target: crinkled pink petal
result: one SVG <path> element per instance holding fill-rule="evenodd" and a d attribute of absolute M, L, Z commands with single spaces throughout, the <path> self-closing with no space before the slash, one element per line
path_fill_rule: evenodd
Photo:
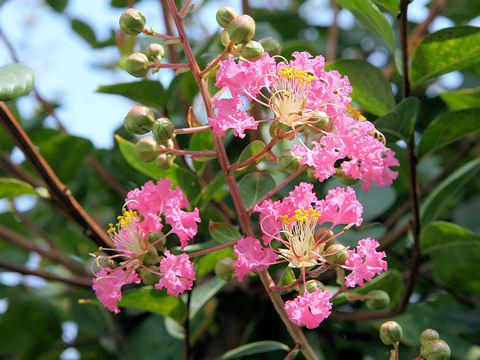
<path fill-rule="evenodd" d="M 330 189 L 325 199 L 318 208 L 322 214 L 320 220 L 324 222 L 332 222 L 333 225 L 344 224 L 356 224 L 358 227 L 363 221 L 362 216 L 363 208 L 361 204 L 356 198 L 355 192 L 352 187 L 342 188 L 338 187 L 335 189 Z"/>
<path fill-rule="evenodd" d="M 126 271 L 124 269 L 120 268 L 113 270 L 109 267 L 105 267 L 94 276 L 96 277 L 92 279 L 92 287 L 95 292 L 98 299 L 108 309 L 115 313 L 121 312 L 120 311 L 117 305 L 122 298 L 121 287 L 126 284 L 133 283 L 140 283 L 140 279 L 134 270 Z"/>
<path fill-rule="evenodd" d="M 386 255 L 384 251 L 378 253 L 376 249 L 379 245 L 378 241 L 368 238 L 359 241 L 356 249 L 348 250 L 348 257 L 345 263 L 345 268 L 352 271 L 345 279 L 345 285 L 349 287 L 353 287 L 357 285 L 364 286 L 364 281 L 370 281 L 375 274 L 379 274 L 384 270 L 386 270 L 388 266 L 386 261 L 382 260 Z"/>
<path fill-rule="evenodd" d="M 246 129 L 257 129 L 259 123 L 251 116 L 250 116 L 243 110 L 238 107 L 243 105 L 243 100 L 238 97 L 233 98 L 225 98 L 217 100 L 214 100 L 214 105 L 217 110 L 217 114 L 215 118 L 209 118 L 208 121 L 217 135 L 224 136 L 226 131 L 229 129 L 234 129 L 234 135 L 244 139 Z"/>
<path fill-rule="evenodd" d="M 281 62 L 277 65 L 277 69 L 280 69 L 282 67 L 286 67 L 290 68 L 295 67 L 299 68 L 313 74 L 318 78 L 324 74 L 325 70 L 324 71 L 325 60 L 323 56 L 319 56 L 313 57 L 310 53 L 303 51 L 305 52 L 293 52 L 291 56 L 295 59 L 291 61 L 287 64 Z"/>
<path fill-rule="evenodd" d="M 201 222 L 201 219 L 199 215 L 199 209 L 195 208 L 193 212 L 186 212 L 180 209 L 175 209 L 171 208 L 169 212 L 165 214 L 165 218 L 166 222 L 172 226 L 172 230 L 176 233 L 180 240 L 182 250 L 188 244 L 188 240 L 194 237 L 197 233 L 197 222 Z"/>
<path fill-rule="evenodd" d="M 275 262 L 277 255 L 271 248 L 263 248 L 260 241 L 254 238 L 248 237 L 243 239 L 240 239 L 234 247 L 234 255 L 237 256 L 237 260 L 233 261 L 233 265 L 235 268 L 236 275 L 239 281 L 243 281 L 243 277 L 249 272 L 253 270 L 261 270 L 266 267 Z"/>
<path fill-rule="evenodd" d="M 315 172 L 315 176 L 320 182 L 332 176 L 335 172 L 335 162 L 340 159 L 346 157 L 345 146 L 339 137 L 332 133 L 330 133 L 323 136 L 320 140 L 320 142 L 313 142 L 314 146 L 311 152 L 312 161 Z"/>
<path fill-rule="evenodd" d="M 310 329 L 317 327 L 322 321 L 330 315 L 332 305 L 329 300 L 332 296 L 328 290 L 324 291 L 318 288 L 315 292 L 309 293 L 307 290 L 303 296 L 299 295 L 293 300 L 286 301 L 285 305 L 285 309 L 290 320 L 295 324 L 300 326 L 303 325 Z"/>
<path fill-rule="evenodd" d="M 168 250 L 163 254 L 166 256 L 160 263 L 160 271 L 163 275 L 158 284 L 155 285 L 155 288 L 160 289 L 166 287 L 168 295 L 177 296 L 185 291 L 191 289 L 195 279 L 194 266 L 187 254 L 175 255 L 171 254 Z"/>

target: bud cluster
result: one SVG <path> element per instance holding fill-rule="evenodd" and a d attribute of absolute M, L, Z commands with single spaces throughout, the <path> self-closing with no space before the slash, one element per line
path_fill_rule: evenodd
<path fill-rule="evenodd" d="M 451 353 L 451 351 L 448 345 L 444 340 L 440 339 L 439 334 L 436 330 L 432 329 L 425 329 L 421 334 L 420 339 L 421 347 L 420 351 L 422 356 L 427 360 L 449 360 Z"/>
<path fill-rule="evenodd" d="M 144 137 L 137 141 L 135 148 L 137 156 L 141 161 L 150 162 L 155 160 L 158 167 L 165 170 L 169 169 L 172 165 L 175 159 L 175 155 L 168 153 L 167 149 L 173 149 L 174 145 L 173 141 L 175 128 L 171 120 L 165 117 L 161 117 L 155 120 L 155 115 L 148 107 L 142 106 L 136 106 L 128 112 L 124 120 L 124 126 L 128 132 L 137 135 L 142 135 L 152 131 L 153 135 Z"/>

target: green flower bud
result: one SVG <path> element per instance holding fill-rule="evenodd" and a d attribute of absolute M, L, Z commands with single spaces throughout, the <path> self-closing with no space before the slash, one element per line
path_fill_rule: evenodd
<path fill-rule="evenodd" d="M 162 153 L 158 155 L 156 159 L 156 166 L 160 168 L 161 169 L 166 170 L 170 169 L 173 164 L 175 158 L 176 157 L 166 153 Z"/>
<path fill-rule="evenodd" d="M 155 123 L 154 116 L 153 112 L 149 108 L 142 106 L 136 106 L 129 111 L 126 116 L 124 120 L 124 126 L 127 131 L 131 133 L 141 135 L 151 131 Z"/>
<path fill-rule="evenodd" d="M 367 295 L 366 300 L 366 304 L 369 309 L 374 310 L 381 310 L 386 308 L 390 303 L 390 297 L 388 293 L 383 290 L 371 290 Z"/>
<path fill-rule="evenodd" d="M 436 330 L 432 329 L 425 329 L 421 334 L 420 338 L 420 342 L 423 346 L 426 342 L 439 339 L 439 334 Z"/>
<path fill-rule="evenodd" d="M 333 255 L 328 255 L 325 257 L 327 261 L 334 264 L 343 265 L 347 259 L 348 255 L 347 248 L 344 246 L 340 244 L 331 244 L 325 251 L 326 254 L 331 254 Z"/>
<path fill-rule="evenodd" d="M 308 292 L 311 293 L 315 292 L 317 289 L 321 289 L 323 292 L 325 289 L 325 288 L 324 284 L 320 281 L 316 279 L 309 279 L 305 284 L 306 287 Z"/>
<path fill-rule="evenodd" d="M 148 243 L 151 244 L 155 243 L 155 245 L 154 245 L 157 250 L 163 251 L 166 241 L 166 236 L 165 238 L 163 232 L 159 231 L 153 231 L 148 234 L 146 240 L 147 238 Z M 156 241 L 160 239 L 160 238 L 164 237 L 163 238 L 161 241 L 157 242 Z"/>
<path fill-rule="evenodd" d="M 425 357 L 426 360 L 448 360 L 451 354 L 451 350 L 446 342 L 440 339 L 428 341 L 422 346 L 421 354 Z"/>
<path fill-rule="evenodd" d="M 403 335 L 403 331 L 401 327 L 397 322 L 393 321 L 387 321 L 380 326 L 379 333 L 381 341 L 386 345 L 391 345 L 395 343 L 397 343 L 401 341 Z"/>
<path fill-rule="evenodd" d="M 284 151 L 283 152 L 278 159 L 278 161 L 280 169 L 289 173 L 293 173 L 298 170 L 301 166 L 300 161 L 300 157 L 295 155 L 291 150 L 288 149 Z"/>
<path fill-rule="evenodd" d="M 290 134 L 286 137 L 283 139 L 289 140 L 293 140 L 295 136 L 295 134 L 290 127 L 280 122 L 276 121 L 275 121 L 271 123 L 269 130 L 271 136 L 274 137 L 279 137 L 284 135 L 291 130 L 291 134 Z"/>
<path fill-rule="evenodd" d="M 234 277 L 234 266 L 232 265 L 233 259 L 228 257 L 217 262 L 215 266 L 215 274 L 221 279 L 225 281 L 229 281 L 233 279 Z"/>
<path fill-rule="evenodd" d="M 228 26 L 228 33 L 230 38 L 232 42 L 239 44 L 247 43 L 248 41 L 252 40 L 255 34 L 255 23 L 254 19 L 247 15 L 240 15 L 235 18 Z"/>
<path fill-rule="evenodd" d="M 230 43 L 230 38 L 227 30 L 223 30 L 221 34 L 221 42 L 226 48 Z"/>
<path fill-rule="evenodd" d="M 216 17 L 216 19 L 219 25 L 224 28 L 227 28 L 232 21 L 238 16 L 236 12 L 233 8 L 224 6 L 217 10 Z"/>
<path fill-rule="evenodd" d="M 281 46 L 278 40 L 270 37 L 269 38 L 265 38 L 259 41 L 259 42 L 263 47 L 264 51 L 268 53 L 271 56 L 279 55 L 281 52 Z"/>
<path fill-rule="evenodd" d="M 161 61 L 161 59 L 164 55 L 165 52 L 163 46 L 160 44 L 156 43 L 152 43 L 148 46 L 147 51 L 147 55 L 151 60 L 156 59 L 157 61 Z"/>
<path fill-rule="evenodd" d="M 125 70 L 130 74 L 135 77 L 142 77 L 146 75 L 148 71 L 149 60 L 145 54 L 137 52 L 128 56 L 125 62 Z"/>
<path fill-rule="evenodd" d="M 124 11 L 121 15 L 119 20 L 119 24 L 122 31 L 129 35 L 137 35 L 142 32 L 143 32 L 145 25 L 146 20 L 143 14 L 139 11 L 135 9 L 131 8 Z"/>
<path fill-rule="evenodd" d="M 259 59 L 263 54 L 264 50 L 261 44 L 258 42 L 251 40 L 242 46 L 241 51 L 241 55 L 245 58 L 250 61 L 255 61 Z"/>
<path fill-rule="evenodd" d="M 349 175 L 345 175 L 344 171 L 340 168 L 336 168 L 335 171 L 335 176 L 337 176 L 341 183 L 345 185 L 352 185 L 358 182 L 359 180 Z"/>
<path fill-rule="evenodd" d="M 160 141 L 165 141 L 171 138 L 174 132 L 175 128 L 173 124 L 169 119 L 165 117 L 161 117 L 156 120 L 152 131 L 154 136 Z"/>
<path fill-rule="evenodd" d="M 152 286 L 159 282 L 161 276 L 152 273 L 146 269 L 142 268 L 139 269 L 140 276 L 142 280 L 143 283 L 148 286 Z M 153 271 L 159 272 L 159 267 L 155 266 L 149 266 L 149 268 Z"/>
<path fill-rule="evenodd" d="M 150 137 L 145 137 L 137 141 L 135 148 L 137 156 L 141 161 L 148 162 L 153 161 L 158 155 L 158 150 L 159 146 L 157 142 L 154 137 L 148 136 Z"/>
<path fill-rule="evenodd" d="M 159 257 L 157 249 L 156 250 L 155 246 L 151 246 L 153 247 L 149 248 L 148 252 L 145 254 L 140 258 L 145 265 L 154 265 L 158 263 L 159 261 Z"/>

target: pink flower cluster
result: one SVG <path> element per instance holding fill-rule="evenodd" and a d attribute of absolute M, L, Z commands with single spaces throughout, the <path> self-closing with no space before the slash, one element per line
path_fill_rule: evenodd
<path fill-rule="evenodd" d="M 327 264 L 326 257 L 330 255 L 324 249 L 326 245 L 344 231 L 332 236 L 327 236 L 335 226 L 340 224 L 349 225 L 362 223 L 362 207 L 356 198 L 354 191 L 351 187 L 331 189 L 324 199 L 319 200 L 313 191 L 313 185 L 302 182 L 286 197 L 278 201 L 266 200 L 254 209 L 260 213 L 260 225 L 263 232 L 263 241 L 269 247 L 263 247 L 258 239 L 250 238 L 241 239 L 234 247 L 234 253 L 237 258 L 233 263 L 237 277 L 241 282 L 248 271 L 264 269 L 275 262 L 289 261 L 289 266 L 300 268 L 304 274 L 305 269 L 314 266 L 322 266 Z M 348 257 L 344 265 L 335 264 L 351 272 L 345 279 L 345 285 L 351 287 L 364 285 L 363 280 L 368 281 L 387 268 L 387 263 L 383 260 L 385 253 L 376 251 L 379 242 L 369 238 L 359 240 L 357 248 L 348 251 Z M 285 308 L 291 320 L 298 325 L 303 324 L 310 328 L 315 327 L 329 315 L 331 306 L 329 300 L 332 295 L 327 291 L 317 290 L 311 293 L 305 290 L 305 294 L 287 302 Z M 274 238 L 286 247 L 274 250 L 271 243 Z M 317 226 L 323 226 L 320 235 L 316 235 Z"/>
<path fill-rule="evenodd" d="M 191 288 L 195 279 L 193 264 L 186 254 L 176 255 L 172 254 L 167 249 L 161 257 L 155 245 L 163 241 L 169 235 L 174 233 L 178 236 L 182 249 L 186 246 L 189 239 L 193 238 L 197 232 L 197 222 L 200 222 L 199 211 L 196 207 L 192 213 L 181 209 L 189 206 L 188 200 L 179 188 L 173 190 L 171 181 L 167 179 L 160 179 L 156 184 L 150 180 L 139 189 L 134 189 L 127 194 L 126 205 L 129 209 L 120 216 L 116 228 L 111 224 L 110 233 L 114 243 L 115 249 L 104 249 L 114 251 L 116 255 L 106 256 L 97 256 L 97 264 L 100 268 L 92 282 L 97 297 L 107 308 L 115 313 L 119 312 L 117 303 L 122 299 L 121 289 L 123 285 L 141 282 L 136 270 L 142 269 L 159 276 L 160 280 L 154 287 L 158 289 L 166 288 L 168 294 L 175 296 Z M 114 269 L 100 265 L 105 258 L 110 262 L 115 259 L 119 260 L 120 265 Z M 165 235 L 159 232 L 163 229 L 162 216 L 171 228 Z M 156 240 L 149 240 L 149 234 L 156 235 Z M 159 264 L 159 272 L 157 270 L 156 264 Z"/>
<path fill-rule="evenodd" d="M 221 61 L 217 74 L 216 87 L 228 87 L 233 98 L 214 99 L 214 105 L 217 111 L 216 117 L 209 118 L 209 123 L 220 137 L 229 129 L 233 129 L 235 135 L 244 138 L 246 129 L 257 129 L 259 123 L 243 109 L 246 100 L 258 102 L 272 110 L 274 116 L 274 120 L 292 129 L 297 134 L 298 142 L 293 148 L 293 152 L 301 158 L 300 162 L 314 168 L 316 178 L 322 181 L 335 174 L 335 162 L 342 160 L 341 167 L 344 173 L 356 179 L 364 179 L 363 188 L 367 191 L 374 182 L 381 187 L 391 184 L 398 174 L 389 168 L 400 165 L 394 153 L 373 135 L 378 134 L 373 124 L 364 118 L 356 119 L 352 112 L 347 110 L 351 99 L 349 95 L 352 90 L 347 77 L 342 77 L 337 71 L 325 71 L 323 56 L 312 57 L 308 52 L 294 52 L 291 62 L 283 61 L 278 63 L 266 53 L 257 61 L 237 61 L 232 58 Z M 305 144 L 297 132 L 303 125 L 308 125 L 309 131 L 314 133 L 311 145 Z M 321 122 L 327 122 L 328 126 L 317 126 Z"/>

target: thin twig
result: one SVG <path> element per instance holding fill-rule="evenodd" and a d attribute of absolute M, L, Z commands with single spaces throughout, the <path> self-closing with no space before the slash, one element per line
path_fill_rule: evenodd
<path fill-rule="evenodd" d="M 204 131 L 209 131 L 211 130 L 211 126 L 209 125 L 205 125 L 207 126 L 200 126 L 196 127 L 188 128 L 175 129 L 174 133 L 177 134 L 183 134 L 194 133 Z"/>
<path fill-rule="evenodd" d="M 449 0 L 435 0 L 429 7 L 429 13 L 427 17 L 423 22 L 419 24 L 412 30 L 410 38 L 412 44 L 415 46 L 427 32 L 429 26 L 433 21 L 443 10 L 448 4 Z"/>
<path fill-rule="evenodd" d="M 244 167 L 252 163 L 261 157 L 266 153 L 271 150 L 274 145 L 278 143 L 281 139 L 277 137 L 275 137 L 271 142 L 260 151 L 249 158 L 237 164 L 229 166 L 228 169 L 229 172 L 232 172 L 236 170 Z"/>
<path fill-rule="evenodd" d="M 127 194 L 127 190 L 112 174 L 112 173 L 105 169 L 101 163 L 92 155 L 88 157 L 89 164 L 95 169 L 102 179 L 120 195 L 124 198 Z"/>
<path fill-rule="evenodd" d="M 339 9 L 339 7 L 336 0 L 331 0 L 330 5 L 334 13 L 334 17 L 332 23 L 328 29 L 327 36 L 327 49 L 326 60 L 329 62 L 335 61 L 336 57 L 337 50 L 338 44 L 339 30 L 337 22 L 337 18 Z"/>
<path fill-rule="evenodd" d="M 183 321 L 184 337 L 184 359 L 186 360 L 190 360 L 191 355 L 190 354 L 190 321 L 189 316 L 190 318 L 190 309 L 192 293 L 192 289 L 187 292 L 187 294 L 186 313 L 184 323 Z"/>

